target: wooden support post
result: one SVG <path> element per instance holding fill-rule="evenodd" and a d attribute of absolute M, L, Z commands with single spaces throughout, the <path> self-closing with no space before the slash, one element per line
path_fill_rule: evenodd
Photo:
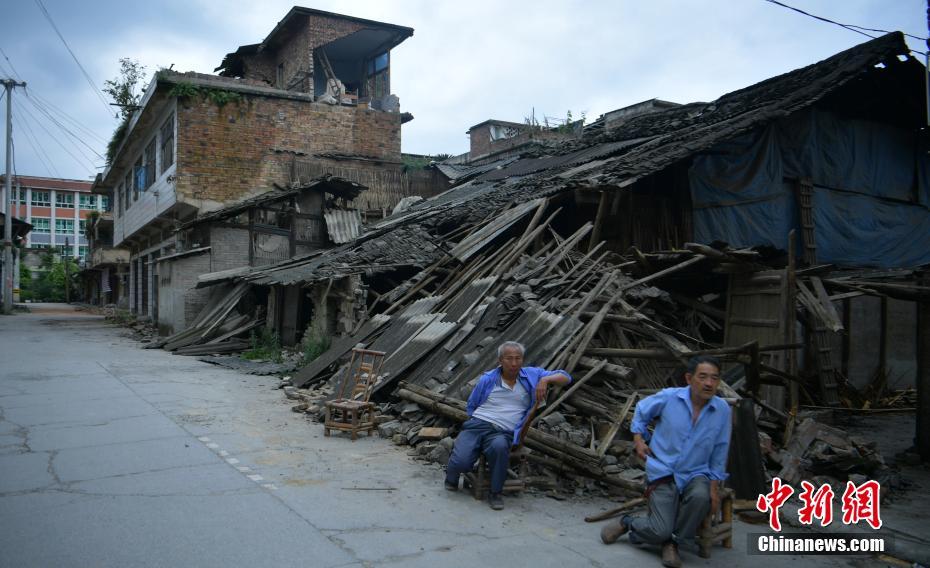
<path fill-rule="evenodd" d="M 880 298 L 880 333 L 878 374 L 881 388 L 883 389 L 885 385 L 885 379 L 887 372 L 888 325 L 888 298 L 884 296 Z M 880 394 L 877 391 L 875 395 Z"/>
<path fill-rule="evenodd" d="M 753 394 L 753 396 L 760 398 L 760 387 L 761 383 L 760 376 L 760 361 L 759 346 L 757 341 L 753 341 L 749 346 L 748 351 L 750 358 L 750 363 L 747 370 L 747 380 L 750 390 Z"/>
<path fill-rule="evenodd" d="M 851 352 L 851 341 L 852 337 L 851 322 L 851 298 L 846 298 L 842 299 L 843 313 L 842 317 L 843 319 L 844 332 L 842 336 L 841 371 L 844 377 L 848 380 L 849 376 L 849 363 Z"/>
<path fill-rule="evenodd" d="M 592 233 L 590 238 L 588 250 L 590 253 L 601 241 L 601 234 L 604 221 L 607 214 L 608 204 L 613 194 L 613 191 L 601 191 L 599 203 Z"/>
<path fill-rule="evenodd" d="M 924 298 L 917 303 L 917 374 L 916 378 L 917 396 L 916 428 L 915 445 L 918 453 L 925 462 L 930 461 L 930 299 Z M 930 273 L 925 272 L 919 276 L 919 282 L 924 286 L 930 285 Z"/>
<path fill-rule="evenodd" d="M 785 292 L 784 297 L 785 301 L 784 320 L 784 336 L 786 344 L 796 342 L 797 303 L 796 296 L 797 285 L 795 252 L 796 248 L 796 237 L 794 229 L 789 232 L 788 241 L 788 263 L 784 280 Z M 789 417 L 786 421 L 786 426 L 783 439 L 786 444 L 793 434 L 794 422 L 793 418 L 797 413 L 799 402 L 799 384 L 792 380 L 788 385 L 789 403 Z M 789 375 L 797 377 L 797 354 L 790 350 L 786 355 L 785 367 Z"/>

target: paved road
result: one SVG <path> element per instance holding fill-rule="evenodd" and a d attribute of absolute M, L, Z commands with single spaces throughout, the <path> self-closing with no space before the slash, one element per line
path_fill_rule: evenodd
<path fill-rule="evenodd" d="M 323 438 L 321 427 L 290 411 L 273 378 L 249 376 L 158 350 L 143 350 L 121 329 L 62 305 L 36 305 L 32 313 L 0 318 L 0 567 L 259 566 L 560 566 L 659 565 L 655 551 L 619 544 L 607 547 L 598 542 L 598 526 L 583 523 L 582 517 L 616 505 L 604 500 L 581 499 L 563 502 L 532 495 L 507 500 L 507 509 L 499 513 L 463 494 L 449 494 L 442 489 L 440 470 L 409 459 L 405 452 L 374 436 L 351 443 L 344 437 Z M 738 538 L 734 550 L 714 549 L 713 565 L 783 565 L 785 557 L 746 557 L 745 538 Z M 686 566 L 711 566 L 710 562 L 685 553 Z M 823 559 L 815 564 L 834 567 L 838 561 Z"/>

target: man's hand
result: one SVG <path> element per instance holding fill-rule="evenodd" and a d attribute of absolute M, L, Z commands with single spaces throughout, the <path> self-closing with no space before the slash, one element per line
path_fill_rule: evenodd
<path fill-rule="evenodd" d="M 546 399 L 549 383 L 549 376 L 541 378 L 536 387 L 535 398 L 538 404 Z"/>
<path fill-rule="evenodd" d="M 647 456 L 651 456 L 652 454 L 651 450 L 645 442 L 640 434 L 634 434 L 634 448 L 636 453 L 639 458 L 645 462 Z"/>
<path fill-rule="evenodd" d="M 538 404 L 545 400 L 549 386 L 552 385 L 563 386 L 569 383 L 570 378 L 564 374 L 560 373 L 553 373 L 555 374 L 548 375 L 540 379 L 536 387 L 535 395 L 535 399 Z"/>
<path fill-rule="evenodd" d="M 718 481 L 711 479 L 710 486 L 711 515 L 716 515 L 720 508 L 720 496 L 718 486 Z"/>

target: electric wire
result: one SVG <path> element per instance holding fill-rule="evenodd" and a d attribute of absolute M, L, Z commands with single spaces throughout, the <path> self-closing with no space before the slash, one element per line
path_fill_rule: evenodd
<path fill-rule="evenodd" d="M 57 170 L 54 166 L 54 162 L 44 148 L 30 125 L 25 114 L 19 115 L 27 141 L 36 153 L 36 155 L 46 168 L 49 174 L 54 173 L 55 177 L 60 177 Z"/>
<path fill-rule="evenodd" d="M 85 135 L 93 139 L 101 145 L 105 145 L 107 141 L 91 129 L 38 93 L 32 88 L 28 89 L 24 88 L 25 95 L 34 100 L 33 102 L 44 108 L 44 112 L 58 116 L 61 120 L 66 122 L 76 129 L 81 131 Z M 0 48 L 0 56 L 2 56 L 12 73 L 20 82 L 24 82 L 12 63 L 7 54 Z M 3 61 L 0 61 L 0 71 L 7 72 L 3 66 Z"/>
<path fill-rule="evenodd" d="M 9 66 L 9 68 L 13 71 L 13 75 L 22 83 L 22 78 L 16 70 L 11 61 L 5 52 L 0 47 L 0 54 L 6 61 Z"/>
<path fill-rule="evenodd" d="M 44 107 L 48 111 L 55 114 L 81 132 L 100 144 L 104 145 L 108 142 L 98 134 L 66 112 L 56 106 L 47 99 L 41 96 L 32 89 L 27 88 L 23 90 L 28 98 L 29 96 L 34 102 Z"/>
<path fill-rule="evenodd" d="M 49 173 L 54 172 L 56 177 L 58 177 L 57 170 L 54 166 L 54 164 L 49 155 L 45 150 L 38 137 L 32 129 L 24 114 L 20 118 L 23 126 L 27 141 L 36 153 L 37 157 L 42 161 Z"/>
<path fill-rule="evenodd" d="M 55 23 L 50 14 L 42 2 L 42 0 L 34 0 L 55 32 L 61 40 L 79 68 L 84 77 L 95 94 L 107 110 L 108 114 L 114 114 L 102 92 L 97 88 L 94 82 L 69 45 Z"/>
<path fill-rule="evenodd" d="M 66 140 L 68 136 L 74 139 L 70 141 L 85 160 L 87 160 L 90 164 L 94 164 L 94 158 L 86 154 L 85 152 L 77 143 L 85 146 L 102 160 L 105 159 L 82 139 L 66 128 L 57 121 L 51 116 L 44 112 L 40 108 L 36 107 L 38 112 L 61 130 L 66 136 Z M 30 111 L 24 105 L 20 109 L 25 112 L 29 112 L 29 114 L 35 121 L 40 123 Z M 27 97 L 29 104 L 35 106 L 33 101 Z M 53 136 L 57 142 L 61 145 L 59 138 Z M 95 165 L 91 168 L 96 169 Z"/>
<path fill-rule="evenodd" d="M 868 31 L 879 33 L 892 33 L 891 31 L 866 27 L 850 24 L 846 24 L 807 12 L 803 10 L 776 0 L 763 0 L 765 1 L 823 22 L 835 25 L 862 35 L 874 40 L 878 37 L 865 32 Z M 927 38 L 901 32 L 904 36 L 925 42 L 927 42 Z M 926 56 L 926 52 L 910 49 L 911 52 Z"/>
<path fill-rule="evenodd" d="M 98 152 L 80 137 L 78 136 L 60 122 L 50 113 L 45 109 L 37 104 L 32 98 L 26 96 L 26 100 L 38 111 L 54 124 L 60 128 L 64 133 L 72 137 L 76 141 L 83 145 L 96 155 L 99 159 L 104 160 L 104 156 Z"/>
<path fill-rule="evenodd" d="M 51 164 L 52 162 L 47 153 L 38 141 L 38 139 L 23 115 L 20 118 L 20 123 L 24 128 L 23 133 L 26 140 L 50 177 L 60 177 L 56 169 Z"/>
<path fill-rule="evenodd" d="M 36 124 L 70 156 L 79 164 L 83 167 L 86 167 L 89 162 L 91 171 L 92 170 L 96 169 L 92 160 L 84 156 L 80 158 L 64 145 L 59 138 L 54 136 L 42 122 L 35 118 L 27 108 L 17 101 L 16 102 L 16 108 L 28 115 L 33 121 Z M 82 163 L 82 159 L 88 161 Z"/>

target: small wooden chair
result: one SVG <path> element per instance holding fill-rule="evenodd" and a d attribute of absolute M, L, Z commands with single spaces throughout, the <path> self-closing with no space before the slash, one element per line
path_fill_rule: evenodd
<path fill-rule="evenodd" d="M 724 548 L 732 548 L 733 503 L 734 495 L 733 490 L 728 488 L 719 488 L 721 504 L 716 516 L 710 513 L 704 519 L 698 532 L 697 540 L 699 548 L 699 556 L 703 558 L 710 558 L 712 545 L 720 542 Z"/>
<path fill-rule="evenodd" d="M 525 488 L 525 479 L 527 472 L 527 458 L 524 450 L 520 447 L 511 451 L 510 456 L 510 466 L 508 470 L 508 478 L 504 482 L 503 492 L 509 494 L 522 492 Z M 490 473 L 485 455 L 481 454 L 474 471 L 465 473 L 463 484 L 465 488 L 470 488 L 475 499 L 482 500 L 488 495 L 490 488 Z"/>
<path fill-rule="evenodd" d="M 325 403 L 324 436 L 330 436 L 330 430 L 350 431 L 353 442 L 357 439 L 358 432 L 367 430 L 369 437 L 377 426 L 375 417 L 376 406 L 369 401 L 371 392 L 379 377 L 385 354 L 384 352 L 354 348 L 338 397 Z"/>

